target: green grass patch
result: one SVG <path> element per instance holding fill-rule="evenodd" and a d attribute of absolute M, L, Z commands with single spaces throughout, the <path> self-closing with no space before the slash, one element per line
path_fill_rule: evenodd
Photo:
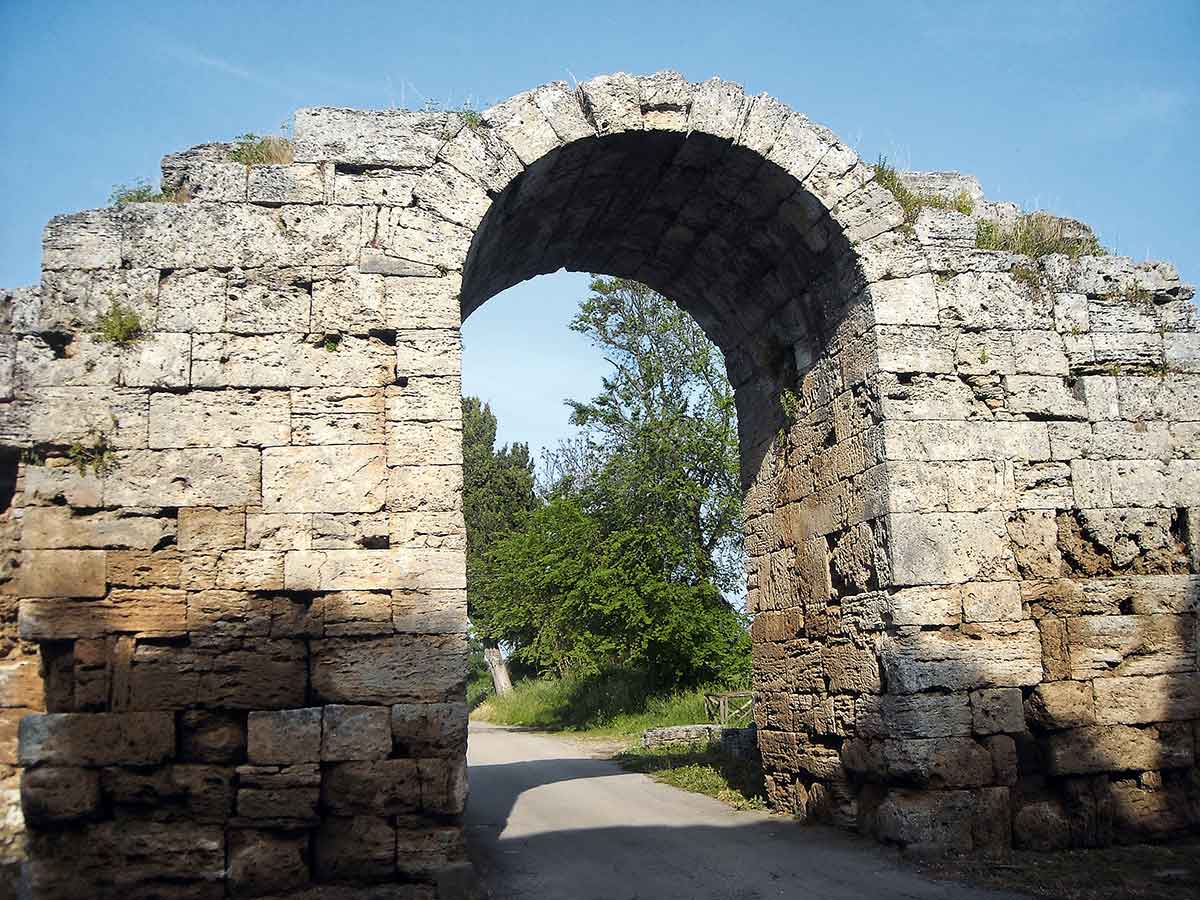
<path fill-rule="evenodd" d="M 115 454 L 105 435 L 92 433 L 89 437 L 91 442 L 86 444 L 82 441 L 77 441 L 68 447 L 67 456 L 74 464 L 81 475 L 85 474 L 90 469 L 96 476 L 103 476 L 109 473 L 114 466 Z"/>
<path fill-rule="evenodd" d="M 109 199 L 109 206 L 121 206 L 133 203 L 184 203 L 191 199 L 188 191 L 184 188 L 165 192 L 153 187 L 149 181 L 143 179 L 131 185 L 118 185 L 114 187 Z"/>
<path fill-rule="evenodd" d="M 645 678 L 637 673 L 616 672 L 590 677 L 559 679 L 530 679 L 518 682 L 510 695 L 489 697 L 476 708 L 473 716 L 484 721 L 556 731 L 584 732 L 606 736 L 631 736 L 653 727 L 703 723 L 707 721 L 704 705 L 704 692 L 715 688 L 699 688 L 666 693 L 655 693 Z"/>
<path fill-rule="evenodd" d="M 956 196 L 949 198 L 938 195 L 913 191 L 905 185 L 898 171 L 887 162 L 886 158 L 881 157 L 874 165 L 875 180 L 890 191 L 900 205 L 904 213 L 906 228 L 911 229 L 922 208 L 931 208 L 956 211 L 969 216 L 974 211 L 974 203 L 970 195 L 965 191 L 960 191 Z"/>
<path fill-rule="evenodd" d="M 976 244 L 978 249 L 1008 252 L 1037 258 L 1053 254 L 1062 254 L 1074 259 L 1084 256 L 1108 255 L 1094 235 L 1074 236 L 1066 234 L 1066 223 L 1059 218 L 1042 213 L 1032 213 L 1021 216 L 1013 226 L 1006 228 L 995 222 L 983 220 L 977 223 Z"/>
<path fill-rule="evenodd" d="M 143 330 L 140 318 L 134 310 L 119 301 L 114 301 L 106 312 L 97 319 L 95 332 L 98 340 L 123 347 L 133 343 L 142 336 Z"/>
<path fill-rule="evenodd" d="M 228 154 L 228 160 L 241 163 L 249 168 L 255 165 L 275 165 L 290 164 L 294 158 L 293 145 L 289 139 L 278 135 L 262 136 L 252 133 L 247 133 L 236 138 Z"/>
<path fill-rule="evenodd" d="M 716 748 L 701 743 L 684 749 L 651 749 L 636 747 L 616 755 L 615 760 L 628 770 L 647 774 L 655 780 L 689 791 L 713 797 L 735 808 L 745 810 L 762 810 L 767 808 L 765 786 L 761 765 L 725 754 Z"/>

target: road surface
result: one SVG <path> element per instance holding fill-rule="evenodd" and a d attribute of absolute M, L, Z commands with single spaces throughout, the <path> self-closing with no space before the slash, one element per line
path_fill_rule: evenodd
<path fill-rule="evenodd" d="M 897 865 L 882 848 L 832 829 L 802 825 L 784 817 L 735 810 L 713 799 L 656 783 L 644 775 L 625 772 L 613 762 L 590 755 L 586 746 L 571 739 L 472 722 L 469 735 L 470 795 L 466 819 L 470 852 L 496 900 L 765 900 L 770 897 L 827 900 L 914 898 L 926 900 L 999 900 L 1015 896 L 922 879 Z"/>

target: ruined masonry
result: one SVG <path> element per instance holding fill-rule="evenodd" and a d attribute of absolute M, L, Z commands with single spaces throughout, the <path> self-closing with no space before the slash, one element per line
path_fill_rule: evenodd
<path fill-rule="evenodd" d="M 985 200 L 974 178 L 907 175 L 910 188 L 946 197 L 968 191 L 972 213 L 926 207 L 910 226 L 893 196 L 838 137 L 773 99 L 716 79 L 695 85 L 669 73 L 547 85 L 473 115 L 305 108 L 295 115 L 294 164 L 244 167 L 213 144 L 165 158 L 164 187 L 186 190 L 188 202 L 129 205 L 57 217 L 46 228 L 41 286 L 5 293 L 1 339 L 7 592 L 0 607 L 0 749 L 4 872 L 36 898 L 457 897 L 467 877 L 460 819 L 466 793 L 464 532 L 461 507 L 460 320 L 506 286 L 563 267 L 639 279 L 681 303 L 723 350 L 739 400 L 759 744 L 776 809 L 840 824 L 921 853 L 1092 846 L 1195 828 L 1200 817 L 1197 597 L 1200 592 L 1200 342 L 1192 294 L 1170 266 L 1107 256 L 1029 258 L 975 248 L 979 221 L 1012 225 L 1020 211 Z M 99 340 L 95 324 L 118 301 L 136 312 L 145 334 L 125 347 Z"/>

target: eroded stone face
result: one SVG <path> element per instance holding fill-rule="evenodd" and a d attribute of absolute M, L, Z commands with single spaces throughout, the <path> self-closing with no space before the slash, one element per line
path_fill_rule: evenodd
<path fill-rule="evenodd" d="M 433 898 L 439 872 L 464 860 L 466 593 L 461 454 L 461 319 L 504 287 L 561 266 L 649 280 L 686 308 L 723 350 L 738 402 L 758 735 L 771 802 L 802 817 L 832 821 L 924 853 L 1089 845 L 1194 827 L 1198 700 L 1195 603 L 1200 587 L 1200 375 L 1192 294 L 1169 266 L 1105 257 L 1031 259 L 974 247 L 978 221 L 1015 222 L 1016 207 L 986 201 L 974 180 L 948 172 L 904 176 L 915 190 L 974 199 L 972 214 L 926 207 L 910 230 L 892 197 L 838 137 L 773 100 L 716 79 L 697 85 L 666 72 L 545 86 L 488 109 L 476 128 L 455 115 L 315 109 L 297 113 L 294 164 L 244 167 L 211 144 L 163 161 L 168 186 L 188 188 L 194 200 L 58 216 L 46 229 L 42 287 L 6 293 L 0 305 L 0 440 L 32 449 L 0 528 L 13 553 L 0 570 L 0 779 L 8 785 L 22 766 L 34 895 L 296 895 L 334 881 L 405 882 L 406 896 Z M 138 315 L 144 334 L 124 348 L 102 342 L 93 326 L 117 298 Z M 17 844 L 0 826 L 0 865 Z"/>

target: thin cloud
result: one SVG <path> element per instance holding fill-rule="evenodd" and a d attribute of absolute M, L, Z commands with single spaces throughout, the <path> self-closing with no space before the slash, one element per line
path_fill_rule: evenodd
<path fill-rule="evenodd" d="M 298 96 L 295 87 L 265 74 L 221 57 L 209 54 L 188 46 L 169 43 L 161 46 L 162 51 L 176 61 L 212 71 L 291 96 Z"/>

